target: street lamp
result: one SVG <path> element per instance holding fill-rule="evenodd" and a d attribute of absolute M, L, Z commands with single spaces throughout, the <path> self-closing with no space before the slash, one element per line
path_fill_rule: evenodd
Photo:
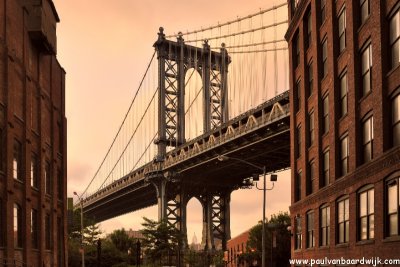
<path fill-rule="evenodd" d="M 230 159 L 235 160 L 253 167 L 262 171 L 263 173 L 263 188 L 258 188 L 257 183 L 256 184 L 256 188 L 263 191 L 263 205 L 262 226 L 262 267 L 265 267 L 265 252 L 266 254 L 265 247 L 265 221 L 266 201 L 266 191 L 268 190 L 272 190 L 274 187 L 274 182 L 277 181 L 277 175 L 272 173 L 270 179 L 273 183 L 271 188 L 266 188 L 266 166 L 261 167 L 245 160 L 238 158 L 233 157 L 229 157 L 225 155 L 220 155 L 216 158 L 220 161 L 226 161 Z"/>
<path fill-rule="evenodd" d="M 81 197 L 75 192 L 73 192 L 74 196 L 75 194 L 79 200 L 81 211 L 81 248 L 82 252 L 81 250 L 82 256 L 82 267 L 85 267 L 85 260 L 83 244 L 83 205 Z"/>

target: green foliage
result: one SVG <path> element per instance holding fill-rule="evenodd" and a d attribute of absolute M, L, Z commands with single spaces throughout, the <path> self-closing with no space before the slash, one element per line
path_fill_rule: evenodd
<path fill-rule="evenodd" d="M 100 229 L 98 224 L 90 224 L 83 230 L 84 236 L 84 240 L 85 244 L 87 244 L 95 246 L 97 245 L 97 240 L 99 240 L 100 236 L 102 233 Z"/>
<path fill-rule="evenodd" d="M 129 237 L 124 228 L 123 228 L 119 230 L 115 230 L 110 236 L 110 238 L 113 243 L 118 250 L 127 252 L 129 249 L 133 249 L 136 245 L 136 240 L 130 237 Z"/>
<path fill-rule="evenodd" d="M 265 236 L 266 262 L 269 263 L 271 262 L 271 254 L 272 256 L 272 262 L 278 263 L 282 263 L 287 262 L 290 258 L 290 232 L 286 229 L 290 224 L 290 217 L 287 212 L 283 213 L 282 212 L 272 215 L 269 221 L 267 221 L 265 232 Z M 262 223 L 261 221 L 252 228 L 249 233 L 249 240 L 248 238 L 246 253 L 240 254 L 239 260 L 243 262 L 245 261 L 249 263 L 254 261 L 261 262 L 262 242 Z M 276 247 L 272 247 L 272 236 L 275 235 L 276 239 Z"/>
<path fill-rule="evenodd" d="M 168 263 L 170 263 L 172 257 L 175 255 L 181 244 L 182 238 L 181 234 L 175 228 L 171 226 L 165 221 L 157 222 L 150 219 L 144 217 L 144 223 L 141 224 L 144 228 L 142 231 L 144 238 L 142 242 L 142 247 L 145 253 L 146 257 L 151 263 L 160 262 L 167 260 Z"/>
<path fill-rule="evenodd" d="M 223 260 L 224 258 L 224 252 L 221 250 L 217 251 L 216 251 L 212 257 L 212 262 L 215 267 L 221 267 L 225 266 L 225 264 Z"/>

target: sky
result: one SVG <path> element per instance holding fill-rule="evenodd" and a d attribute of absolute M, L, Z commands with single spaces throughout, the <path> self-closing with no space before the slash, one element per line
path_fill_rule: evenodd
<path fill-rule="evenodd" d="M 149 0 L 145 1 L 129 0 L 106 1 L 102 0 L 53 0 L 61 21 L 57 26 L 57 58 L 66 71 L 66 113 L 68 124 L 68 196 L 72 197 L 74 191 L 81 193 L 92 177 L 106 152 L 131 101 L 149 60 L 154 51 L 153 44 L 156 40 L 159 27 L 164 27 L 166 35 L 217 24 L 256 12 L 261 8 L 266 8 L 284 1 L 258 0 L 221 0 L 217 1 L 205 0 L 173 0 L 165 1 Z M 260 220 L 262 215 L 262 191 L 252 190 L 239 190 L 232 193 L 231 202 L 231 236 L 236 236 L 250 228 Z M 280 173 L 274 189 L 267 192 L 267 216 L 280 211 L 287 211 L 290 204 L 290 172 L 286 171 Z M 109 220 L 101 223 L 102 230 L 109 233 L 122 227 L 135 230 L 140 229 L 143 216 L 157 220 L 157 209 L 155 206 Z M 188 205 L 188 237 L 190 243 L 194 232 L 201 241 L 202 221 L 201 204 L 192 198 Z"/>

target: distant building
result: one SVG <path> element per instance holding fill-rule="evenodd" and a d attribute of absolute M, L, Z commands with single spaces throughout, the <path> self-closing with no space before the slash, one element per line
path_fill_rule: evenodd
<path fill-rule="evenodd" d="M 131 238 L 138 239 L 143 239 L 144 237 L 142 233 L 140 232 L 142 231 L 139 231 L 130 229 L 126 231 L 127 235 Z"/>
<path fill-rule="evenodd" d="M 400 53 L 400 0 L 379 1 L 371 0 L 289 0 L 288 4 L 289 10 L 289 26 L 285 37 L 289 43 L 290 59 L 291 144 L 292 199 L 290 209 L 293 228 L 292 259 L 334 259 L 338 258 L 355 259 L 374 256 L 383 259 L 399 258 L 400 252 Z"/>
<path fill-rule="evenodd" d="M 68 266 L 66 252 L 66 173 L 67 169 L 66 138 L 67 128 L 65 114 L 65 72 L 56 59 L 56 24 L 60 21 L 52 0 L 39 0 L 10 1 L 6 0 L 0 6 L 0 152 L 0 263 L 9 266 L 39 266 L 43 267 Z"/>
<path fill-rule="evenodd" d="M 200 251 L 201 249 L 201 244 L 199 243 L 198 242 L 196 234 L 194 232 L 193 236 L 192 241 L 189 247 L 191 247 L 189 248 L 196 251 Z"/>
<path fill-rule="evenodd" d="M 231 239 L 227 242 L 227 255 L 225 256 L 227 259 L 227 267 L 245 267 L 249 266 L 248 264 L 244 262 L 240 262 L 238 258 L 241 254 L 246 252 L 246 246 L 249 236 L 249 231 L 251 230 L 248 230 Z"/>

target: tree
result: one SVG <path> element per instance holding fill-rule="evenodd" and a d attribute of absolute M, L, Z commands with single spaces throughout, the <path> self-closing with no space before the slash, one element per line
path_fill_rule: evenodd
<path fill-rule="evenodd" d="M 99 225 L 97 224 L 92 224 L 83 229 L 84 235 L 84 240 L 85 244 L 96 246 L 101 234 L 102 234 L 101 230 L 99 229 Z"/>
<path fill-rule="evenodd" d="M 286 212 L 284 213 L 280 212 L 280 213 L 272 215 L 269 221 L 267 221 L 265 232 L 266 263 L 272 263 L 272 266 L 287 266 L 290 258 L 290 238 L 291 240 L 290 232 L 286 229 L 290 224 L 290 215 Z M 246 253 L 243 253 L 238 259 L 250 263 L 254 261 L 261 262 L 262 242 L 262 223 L 261 221 L 250 230 Z M 275 236 L 276 243 L 276 247 L 273 246 L 273 236 Z"/>
<path fill-rule="evenodd" d="M 125 252 L 126 252 L 130 249 L 131 249 L 135 247 L 135 239 L 129 237 L 124 228 L 121 229 L 113 231 L 114 232 L 110 234 L 110 238 L 112 242 L 118 250 Z"/>
<path fill-rule="evenodd" d="M 144 217 L 144 223 L 141 224 L 144 228 L 142 231 L 144 238 L 142 242 L 142 246 L 144 250 L 146 256 L 152 263 L 164 261 L 167 256 L 169 266 L 171 263 L 171 258 L 180 247 L 182 241 L 182 237 L 178 230 L 172 226 L 166 221 L 157 222 L 150 219 Z"/>

